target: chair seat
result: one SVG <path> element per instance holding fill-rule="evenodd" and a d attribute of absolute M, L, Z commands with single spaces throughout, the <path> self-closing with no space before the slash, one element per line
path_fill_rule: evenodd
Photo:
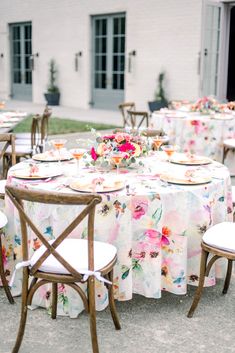
<path fill-rule="evenodd" d="M 235 150 L 235 139 L 231 138 L 229 139 L 227 139 L 223 141 L 223 144 L 227 147 L 234 148 Z"/>
<path fill-rule="evenodd" d="M 203 236 L 203 241 L 208 245 L 219 249 L 222 250 L 235 253 L 235 223 L 229 222 L 222 222 L 208 229 Z"/>
<path fill-rule="evenodd" d="M 16 155 L 19 154 L 31 154 L 32 152 L 31 146 L 23 145 L 16 145 L 15 147 L 15 151 Z M 6 153 L 7 155 L 7 153 L 11 154 L 12 152 L 11 146 L 9 146 L 6 150 L 5 154 Z"/>
<path fill-rule="evenodd" d="M 26 145 L 30 147 L 31 149 L 31 139 L 22 139 L 24 138 L 16 140 L 15 139 L 15 143 L 16 147 L 20 145 Z"/>
<path fill-rule="evenodd" d="M 6 227 L 5 226 L 8 222 L 7 218 L 4 213 L 0 211 L 0 228 Z"/>
<path fill-rule="evenodd" d="M 80 273 L 84 274 L 88 269 L 88 244 L 87 240 L 83 239 L 65 239 L 56 249 L 61 256 L 75 269 Z M 110 263 L 115 257 L 117 250 L 113 245 L 106 243 L 102 242 L 94 241 L 94 271 L 99 271 Z M 47 272 L 57 274 L 67 274 L 69 273 L 59 261 L 51 254 L 43 263 L 40 267 L 39 270 L 43 272 Z M 35 251 L 30 261 L 31 266 L 33 266 L 46 250 L 46 248 L 43 244 L 39 249 Z M 54 240 L 48 242 L 51 244 L 55 241 Z"/>
<path fill-rule="evenodd" d="M 6 183 L 6 179 L 2 179 L 4 180 L 0 180 L 0 193 L 1 195 L 5 195 L 5 189 Z"/>
<path fill-rule="evenodd" d="M 16 134 L 15 135 L 15 139 L 17 140 L 22 139 L 26 140 L 24 139 L 29 140 L 31 140 L 31 133 L 18 133 Z"/>

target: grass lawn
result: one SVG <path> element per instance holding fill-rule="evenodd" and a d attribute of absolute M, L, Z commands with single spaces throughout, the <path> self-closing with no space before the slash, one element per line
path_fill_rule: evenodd
<path fill-rule="evenodd" d="M 92 127 L 93 128 L 97 130 L 103 130 L 116 128 L 118 126 L 97 123 L 89 122 L 85 122 L 73 120 L 57 118 L 56 117 L 52 117 L 49 121 L 49 135 L 64 134 L 72 133 L 90 131 Z M 32 117 L 28 117 L 22 122 L 18 125 L 16 127 L 14 130 L 15 133 L 28 132 L 30 132 L 31 127 Z"/>

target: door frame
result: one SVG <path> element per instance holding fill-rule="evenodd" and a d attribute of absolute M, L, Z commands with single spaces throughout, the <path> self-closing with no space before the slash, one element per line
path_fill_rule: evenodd
<path fill-rule="evenodd" d="M 94 26 L 94 22 L 95 24 L 94 18 L 100 18 L 100 19 L 109 17 L 110 16 L 117 16 L 121 15 L 125 16 L 125 22 L 127 19 L 126 13 L 125 11 L 121 11 L 119 12 L 112 12 L 97 14 L 90 15 L 90 30 L 91 28 L 90 35 L 90 52 L 91 56 L 90 61 L 90 99 L 89 104 L 88 102 L 90 108 L 93 108 L 94 104 L 94 52 L 95 48 L 94 35 L 95 31 Z M 125 23 L 125 60 L 124 81 L 124 86 L 123 95 L 125 98 L 126 77 L 125 79 L 126 73 L 126 41 L 127 27 Z"/>
<path fill-rule="evenodd" d="M 12 29 L 14 25 L 21 25 L 30 24 L 31 26 L 31 48 L 33 47 L 32 38 L 33 31 L 32 30 L 32 21 L 28 20 L 30 21 L 24 21 L 18 22 L 8 23 L 9 43 L 9 49 L 10 59 L 9 57 L 10 69 L 10 97 L 14 99 L 13 94 L 13 33 Z M 32 75 L 31 92 L 30 96 L 28 101 L 33 101 L 33 69 L 32 71 Z"/>
<path fill-rule="evenodd" d="M 205 25 L 206 17 L 205 19 L 206 9 L 206 5 L 211 5 L 216 6 L 221 8 L 220 34 L 219 48 L 218 69 L 217 92 L 216 98 L 222 101 L 226 100 L 227 92 L 228 69 L 229 47 L 230 21 L 231 8 L 235 6 L 235 0 L 227 1 L 226 3 L 219 0 L 203 0 L 202 17 L 202 28 L 201 49 L 200 82 L 200 86 L 199 93 L 201 97 L 203 94 L 203 79 L 204 61 L 204 57 L 203 53 L 204 51 L 205 29 Z"/>

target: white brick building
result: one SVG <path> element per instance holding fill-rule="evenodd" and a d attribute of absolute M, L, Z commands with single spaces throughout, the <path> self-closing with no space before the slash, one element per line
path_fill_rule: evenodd
<path fill-rule="evenodd" d="M 147 101 L 152 100 L 157 86 L 157 77 L 162 70 L 166 72 L 165 88 L 168 99 L 194 99 L 203 94 L 215 94 L 221 98 L 227 98 L 227 81 L 229 65 L 228 59 L 231 1 L 176 0 L 26 0 L 0 0 L 0 98 L 4 99 L 8 98 L 30 100 L 36 103 L 43 103 L 48 81 L 49 61 L 54 57 L 58 70 L 58 84 L 61 94 L 61 105 L 84 108 L 94 107 L 114 110 L 119 102 L 133 100 L 140 109 L 146 109 Z M 34 68 L 31 73 L 29 56 L 34 55 Z M 235 16 L 231 16 L 233 23 Z"/>

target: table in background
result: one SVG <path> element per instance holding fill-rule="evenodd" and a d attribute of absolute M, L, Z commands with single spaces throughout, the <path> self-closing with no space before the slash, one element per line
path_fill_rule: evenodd
<path fill-rule="evenodd" d="M 198 278 L 200 255 L 200 244 L 203 233 L 209 227 L 220 222 L 232 219 L 232 209 L 231 188 L 229 172 L 226 167 L 216 162 L 200 168 L 210 172 L 213 177 L 212 182 L 207 184 L 194 186 L 183 186 L 170 184 L 163 182 L 159 179 L 159 173 L 167 171 L 175 175 L 186 166 L 176 165 L 162 160 L 163 152 L 142 160 L 145 165 L 142 169 L 123 169 L 121 173 L 130 187 L 112 193 L 102 194 L 102 203 L 97 206 L 95 222 L 95 239 L 113 244 L 118 248 L 118 259 L 115 269 L 114 281 L 115 295 L 118 300 L 130 300 L 134 292 L 148 297 L 160 298 L 162 289 L 175 294 L 185 294 L 187 290 L 187 283 L 196 284 Z M 72 219 L 79 207 L 32 204 L 25 203 L 30 216 L 49 239 L 54 239 Z M 5 266 L 12 271 L 15 263 L 21 260 L 21 241 L 19 216 L 9 201 L 6 197 L 6 212 L 9 220 L 5 246 Z M 22 162 L 11 169 L 8 178 L 9 184 L 31 189 L 36 189 L 57 191 L 61 193 L 74 192 L 67 187 L 68 176 L 63 176 L 47 181 L 31 181 L 21 180 L 11 177 L 12 169 L 23 168 L 26 164 Z M 61 285 L 59 289 L 58 300 L 58 314 L 76 317 L 82 309 L 82 305 L 78 295 L 72 289 Z M 51 289 L 49 285 L 39 289 L 35 296 L 34 304 L 46 307 L 50 310 L 50 301 Z M 102 283 L 97 282 L 97 289 L 96 293 L 97 309 L 103 309 L 107 304 L 107 293 Z M 30 233 L 30 248 L 31 254 L 40 245 L 34 234 Z M 64 172 L 71 173 L 75 166 L 73 161 L 63 163 Z M 19 292 L 21 284 L 21 274 L 17 273 L 13 293 Z M 206 285 L 213 285 L 215 281 L 215 273 L 212 271 Z M 86 237 L 86 225 L 79 227 L 80 237 Z M 81 170 L 84 174 L 93 172 L 89 168 Z M 12 256 L 13 248 L 15 262 Z"/>
<path fill-rule="evenodd" d="M 26 118 L 28 114 L 24 112 L 8 111 L 4 111 L 0 110 L 0 133 L 8 133 L 13 131 L 16 126 L 20 123 Z"/>
<path fill-rule="evenodd" d="M 228 138 L 235 138 L 235 116 L 231 114 L 226 114 L 227 118 L 216 119 L 216 116 L 202 115 L 196 113 L 182 112 L 178 111 L 170 112 L 166 111 L 162 113 L 157 112 L 153 113 L 151 122 L 154 128 L 159 129 L 163 129 L 170 139 L 171 143 L 179 145 L 182 151 L 207 156 L 221 163 L 222 159 L 223 141 Z M 234 157 L 232 153 L 228 155 L 226 163 L 230 170 L 230 171 L 234 173 Z"/>

